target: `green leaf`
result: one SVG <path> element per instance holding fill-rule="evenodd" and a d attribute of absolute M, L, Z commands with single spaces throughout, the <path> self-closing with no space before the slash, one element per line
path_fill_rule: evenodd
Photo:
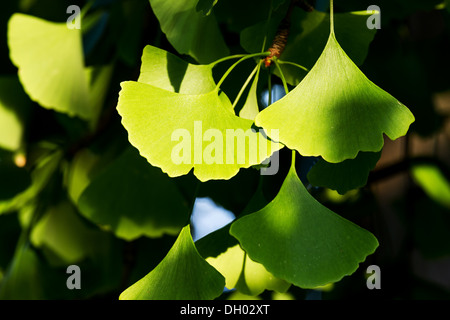
<path fill-rule="evenodd" d="M 368 231 L 345 219 L 323 206 L 309 194 L 295 172 L 296 167 L 292 166 L 277 196 L 265 207 L 259 211 L 240 218 L 233 223 L 230 229 L 230 233 L 237 238 L 243 248 L 253 260 L 263 264 L 266 269 L 275 276 L 290 282 L 297 286 L 304 288 L 312 288 L 338 281 L 346 275 L 350 275 L 358 268 L 358 264 L 365 260 L 366 256 L 373 253 L 378 245 L 377 239 Z"/>
<path fill-rule="evenodd" d="M 296 63 L 309 69 L 313 67 L 320 55 L 327 42 L 329 36 L 330 14 L 318 11 L 306 12 L 296 7 L 292 14 L 292 22 L 286 47 L 282 54 L 280 59 Z M 363 63 L 367 55 L 369 47 L 376 33 L 376 29 L 367 29 L 366 22 L 369 14 L 365 11 L 357 12 L 339 13 L 334 15 L 336 36 L 342 47 L 355 64 L 359 66 Z M 244 30 L 241 34 L 241 44 L 246 51 L 251 52 L 258 52 L 261 48 L 265 34 L 260 31 L 265 29 L 266 21 L 263 21 Z M 305 75 L 304 71 L 294 66 L 283 64 L 281 67 L 284 75 L 288 83 L 292 85 L 297 85 Z M 266 50 L 271 45 L 271 41 L 275 35 L 282 16 L 280 15 L 272 18 L 269 22 L 269 31 L 267 35 Z M 275 69 L 275 73 L 279 76 L 279 72 Z"/>
<path fill-rule="evenodd" d="M 184 1 L 174 0 L 149 0 L 154 13 L 160 22 L 161 30 L 165 33 L 168 40 L 180 54 L 187 54 L 191 56 L 201 63 L 209 63 L 222 57 L 228 55 L 229 51 L 220 31 L 216 20 L 213 14 L 206 16 L 196 10 L 198 0 L 188 0 Z"/>
<path fill-rule="evenodd" d="M 290 283 L 275 277 L 266 270 L 263 265 L 252 260 L 248 256 L 239 245 L 235 245 L 217 257 L 210 257 L 205 260 L 221 273 L 226 278 L 226 288 L 231 289 L 236 288 L 240 292 L 248 295 L 255 296 L 260 294 L 265 290 L 275 290 L 279 292 L 286 292 L 290 285 Z"/>
<path fill-rule="evenodd" d="M 222 293 L 225 282 L 223 276 L 210 265 L 200 256 L 196 249 L 190 233 L 190 226 L 186 225 L 182 230 L 173 246 L 169 252 L 159 265 L 143 278 L 128 288 L 120 295 L 119 299 L 124 300 L 198 300 L 213 299 L 217 297 Z"/>
<path fill-rule="evenodd" d="M 166 233 L 176 235 L 185 224 L 188 219 L 188 209 L 184 199 L 173 182 L 157 168 L 151 167 L 144 158 L 140 157 L 136 150 L 130 147 L 113 163 L 95 177 L 82 193 L 78 201 L 78 205 L 81 212 L 88 219 L 113 231 L 116 236 L 128 240 L 132 240 L 142 236 L 159 237 Z"/>
<path fill-rule="evenodd" d="M 97 253 L 99 245 L 102 244 L 105 234 L 97 230 L 88 227 L 80 217 L 73 206 L 67 201 L 63 201 L 51 207 L 45 212 L 43 216 L 33 228 L 29 238 L 35 247 L 43 249 L 44 253 L 53 265 L 64 266 L 81 262 L 84 259 Z"/>
<path fill-rule="evenodd" d="M 376 152 L 381 150 L 384 142 L 383 133 L 393 140 L 405 135 L 410 125 L 414 120 L 414 116 L 404 105 L 370 81 L 357 67 L 341 48 L 332 32 L 322 54 L 312 69 L 299 85 L 288 94 L 258 114 L 255 120 L 256 124 L 266 129 L 279 129 L 279 140 L 291 149 L 296 149 L 302 156 L 320 156 L 327 162 L 336 163 L 355 158 L 359 151 Z"/>
<path fill-rule="evenodd" d="M 144 83 L 173 92 L 185 94 L 200 94 L 207 93 L 215 89 L 216 85 L 212 75 L 212 71 L 213 65 L 199 65 L 191 64 L 166 51 L 152 46 L 148 45 L 143 49 L 142 59 L 142 63 L 138 82 Z"/>
<path fill-rule="evenodd" d="M 338 163 L 329 163 L 320 158 L 316 164 L 312 167 L 307 176 L 309 182 L 314 186 L 325 187 L 338 191 L 342 195 L 350 190 L 362 187 L 366 184 L 369 173 L 375 166 L 381 156 L 381 152 L 374 153 L 360 152 L 355 159 L 348 159 Z"/>
<path fill-rule="evenodd" d="M 249 91 L 248 94 L 247 98 L 242 108 L 239 113 L 240 118 L 248 119 L 254 121 L 255 117 L 259 113 L 258 94 L 257 90 L 260 70 L 260 63 L 257 68 L 257 70 L 256 74 Z"/>
<path fill-rule="evenodd" d="M 161 89 L 147 84 L 132 82 L 123 82 L 117 109 L 122 118 L 122 124 L 128 130 L 129 140 L 152 165 L 159 167 L 171 177 L 185 175 L 194 167 L 194 174 L 199 180 L 204 181 L 212 179 L 228 179 L 237 174 L 240 168 L 246 168 L 260 163 L 281 147 L 280 144 L 269 141 L 260 133 L 251 130 L 254 122 L 236 116 L 230 102 L 224 93 L 218 94 L 218 90 L 214 90 L 208 93 L 196 95 L 180 94 Z"/>
<path fill-rule="evenodd" d="M 23 90 L 17 76 L 2 76 L 0 79 L 0 147 L 12 151 L 17 151 L 23 144 L 23 137 L 27 119 L 30 108 L 31 102 Z"/>
<path fill-rule="evenodd" d="M 42 270 L 41 266 L 41 262 L 35 251 L 28 245 L 21 245 L 16 251 L 13 259 L 5 276 L 1 279 L 0 286 L 0 300 L 31 300 L 35 299 L 37 300 L 45 298 L 43 286 L 42 275 L 40 274 Z"/>
<path fill-rule="evenodd" d="M 442 172 L 437 166 L 433 165 L 425 164 L 415 165 L 412 169 L 412 175 L 415 181 L 424 191 L 430 198 L 439 203 L 445 207 L 450 208 L 450 183 Z"/>
<path fill-rule="evenodd" d="M 8 43 L 10 50 L 10 57 L 13 63 L 18 67 L 19 77 L 27 94 L 34 100 L 46 108 L 51 109 L 87 120 L 91 120 L 96 117 L 100 106 L 95 104 L 96 92 L 91 92 L 90 85 L 92 77 L 92 72 L 89 68 L 85 68 L 82 41 L 81 29 L 69 29 L 65 23 L 56 23 L 20 13 L 16 13 L 10 18 L 8 26 Z"/>

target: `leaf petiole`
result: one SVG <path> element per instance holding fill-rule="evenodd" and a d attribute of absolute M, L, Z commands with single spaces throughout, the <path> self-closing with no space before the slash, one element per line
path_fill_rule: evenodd
<path fill-rule="evenodd" d="M 286 96 L 289 92 L 289 88 L 288 90 L 287 82 L 281 69 L 280 65 L 278 61 L 278 59 L 273 59 L 278 70 L 280 74 L 280 77 L 282 81 L 285 90 Z"/>
<path fill-rule="evenodd" d="M 234 109 L 241 97 L 243 93 L 252 79 L 258 71 L 261 65 L 261 61 L 258 63 L 250 74 L 249 76 L 240 90 L 233 103 L 232 108 Z"/>
<path fill-rule="evenodd" d="M 232 65 L 224 74 L 216 86 L 216 90 L 219 88 L 228 76 L 233 70 L 237 65 L 246 60 L 249 59 L 257 57 L 264 57 L 270 55 L 270 52 L 265 52 L 261 53 L 249 54 L 244 56 Z"/>
<path fill-rule="evenodd" d="M 277 60 L 279 64 L 285 64 L 294 66 L 303 70 L 307 72 L 309 72 L 309 69 L 303 66 L 296 63 L 289 61 L 278 60 L 280 59 Z"/>

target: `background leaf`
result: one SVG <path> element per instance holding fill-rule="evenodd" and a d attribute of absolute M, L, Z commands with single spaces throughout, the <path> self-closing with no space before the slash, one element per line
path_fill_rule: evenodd
<path fill-rule="evenodd" d="M 359 188 L 366 185 L 369 173 L 375 166 L 381 155 L 381 152 L 374 153 L 360 152 L 355 159 L 347 159 L 340 163 L 329 163 L 320 158 L 307 174 L 308 181 L 314 186 L 327 187 L 331 189 L 336 190 L 343 195 L 348 191 L 354 189 Z"/>
<path fill-rule="evenodd" d="M 173 182 L 157 168 L 150 166 L 144 158 L 140 157 L 137 151 L 133 148 L 128 148 L 122 155 L 107 168 L 97 175 L 84 190 L 79 199 L 78 203 L 81 213 L 90 220 L 114 232 L 118 237 L 128 240 L 132 240 L 142 236 L 159 237 L 166 233 L 176 235 L 188 219 L 187 207 L 186 202 Z"/>
<path fill-rule="evenodd" d="M 177 51 L 181 54 L 187 54 L 191 56 L 201 63 L 210 63 L 219 58 L 227 55 L 229 51 L 225 43 L 215 18 L 213 14 L 206 16 L 196 10 L 198 0 L 188 0 L 184 1 L 172 0 L 150 0 L 151 6 L 161 25 L 161 30 L 165 33 L 167 38 Z"/>

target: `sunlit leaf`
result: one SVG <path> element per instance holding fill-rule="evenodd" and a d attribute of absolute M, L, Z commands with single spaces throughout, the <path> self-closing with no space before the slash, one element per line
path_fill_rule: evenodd
<path fill-rule="evenodd" d="M 215 18 L 213 14 L 206 16 L 196 10 L 198 0 L 188 0 L 184 1 L 174 0 L 149 0 L 154 13 L 160 22 L 161 30 L 166 34 L 167 38 L 177 51 L 181 54 L 188 54 L 195 58 L 199 63 L 209 63 L 221 57 L 228 55 L 229 51 L 225 43 Z"/>
<path fill-rule="evenodd" d="M 254 121 L 255 117 L 259 113 L 258 94 L 257 90 L 260 70 L 260 65 L 258 65 L 257 71 L 254 79 L 251 86 L 246 100 L 242 108 L 239 113 L 240 118 L 248 119 Z"/>
<path fill-rule="evenodd" d="M 320 156 L 327 162 L 336 163 L 355 158 L 359 151 L 376 152 L 382 150 L 384 132 L 392 141 L 406 134 L 410 125 L 414 121 L 414 117 L 407 107 L 373 83 L 362 73 L 341 48 L 332 32 L 322 54 L 314 66 L 300 84 L 287 95 L 259 113 L 255 120 L 256 124 L 266 129 L 279 129 L 279 140 L 290 148 L 298 151 L 302 156 Z"/>
<path fill-rule="evenodd" d="M 226 286 L 229 290 L 234 288 L 245 294 L 254 296 L 260 294 L 265 290 L 275 290 L 281 292 L 285 292 L 291 284 L 275 277 L 266 270 L 263 265 L 252 260 L 248 256 L 239 245 L 235 245 L 227 250 L 227 251 L 214 258 L 208 258 L 205 260 L 217 269 L 226 279 Z"/>
<path fill-rule="evenodd" d="M 320 158 L 316 164 L 312 167 L 307 176 L 310 183 L 315 186 L 326 187 L 337 191 L 341 194 L 345 194 L 347 191 L 358 188 L 366 185 L 369 173 L 375 166 L 381 155 L 381 152 L 374 153 L 360 152 L 355 159 L 348 159 L 338 163 L 329 163 Z"/>
<path fill-rule="evenodd" d="M 425 164 L 415 165 L 412 169 L 412 175 L 417 184 L 420 185 L 426 194 L 435 201 L 448 208 L 450 208 L 450 183 L 441 170 L 437 166 L 433 165 Z"/>
<path fill-rule="evenodd" d="M 119 237 L 128 240 L 136 239 L 140 236 L 158 237 L 166 233 L 174 235 L 183 227 L 188 219 L 187 207 L 186 202 L 173 182 L 157 168 L 152 167 L 137 152 L 134 148 L 129 148 L 113 163 L 93 178 L 91 182 L 84 190 L 79 198 L 78 203 L 81 213 L 90 220 L 111 230 Z"/>
<path fill-rule="evenodd" d="M 213 299 L 217 297 L 222 293 L 225 283 L 224 278 L 198 254 L 191 236 L 189 224 L 182 230 L 173 246 L 169 252 L 159 265 L 143 278 L 121 293 L 120 300 L 196 300 Z"/>
<path fill-rule="evenodd" d="M 260 132 L 252 130 L 253 122 L 236 116 L 228 99 L 224 93 L 218 94 L 218 89 L 205 94 L 193 95 L 175 93 L 142 83 L 130 82 L 123 82 L 117 109 L 122 118 L 122 123 L 128 132 L 129 140 L 152 165 L 159 167 L 171 177 L 185 175 L 194 167 L 194 174 L 199 180 L 204 181 L 212 179 L 228 179 L 237 174 L 240 168 L 246 168 L 260 163 L 281 147 L 278 143 L 270 142 Z"/>
<path fill-rule="evenodd" d="M 378 245 L 377 239 L 368 231 L 339 216 L 316 201 L 307 191 L 298 177 L 293 166 L 292 166 L 278 194 L 273 201 L 259 211 L 240 218 L 233 223 L 230 229 L 230 233 L 237 238 L 243 248 L 253 260 L 263 264 L 266 269 L 275 276 L 285 280 L 303 288 L 312 288 L 338 281 L 344 276 L 352 274 L 358 267 L 359 263 L 365 260 L 366 256 L 373 253 Z"/>
<path fill-rule="evenodd" d="M 65 23 L 56 23 L 20 13 L 16 13 L 10 18 L 8 26 L 8 43 L 10 50 L 10 57 L 12 61 L 19 69 L 19 78 L 25 90 L 30 97 L 46 108 L 51 109 L 87 120 L 91 120 L 97 116 L 100 106 L 94 102 L 98 95 L 95 89 L 91 93 L 92 69 L 85 68 L 83 52 L 81 29 L 69 29 Z M 105 78 L 102 78 L 102 85 L 106 85 Z"/>

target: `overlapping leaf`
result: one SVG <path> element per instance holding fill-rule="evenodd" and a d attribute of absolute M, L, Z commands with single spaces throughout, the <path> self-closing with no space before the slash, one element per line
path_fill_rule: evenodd
<path fill-rule="evenodd" d="M 197 6 L 198 0 L 189 0 L 185 1 L 173 0 L 149 0 L 153 11 L 160 22 L 161 30 L 166 34 L 167 38 L 177 51 L 181 54 L 188 54 L 195 58 L 199 63 L 209 63 L 219 58 L 227 55 L 229 51 L 225 43 L 213 13 L 205 17 L 201 12 L 197 12 Z"/>
<path fill-rule="evenodd" d="M 368 231 L 363 229 L 333 212 L 320 204 L 309 194 L 296 174 L 294 166 L 292 166 L 278 194 L 273 201 L 259 211 L 240 218 L 233 223 L 229 232 L 238 239 L 241 245 L 251 259 L 260 263 L 271 273 L 275 276 L 288 281 L 300 287 L 311 288 L 339 280 L 346 275 L 352 274 L 357 268 L 359 263 L 365 260 L 366 256 L 373 253 L 378 245 L 376 238 Z"/>
<path fill-rule="evenodd" d="M 81 213 L 88 219 L 113 231 L 118 237 L 128 240 L 132 240 L 141 236 L 158 237 L 166 233 L 174 235 L 183 227 L 188 218 L 186 202 L 173 182 L 157 168 L 152 167 L 140 156 L 134 148 L 129 148 L 115 161 L 103 171 L 96 176 L 81 194 L 78 203 Z"/>
<path fill-rule="evenodd" d="M 376 152 L 380 151 L 383 145 L 383 132 L 392 140 L 405 135 L 410 125 L 414 120 L 412 113 L 399 101 L 370 81 L 357 67 L 350 59 L 340 46 L 333 32 L 331 32 L 325 49 L 313 68 L 297 87 L 287 95 L 259 113 L 255 120 L 256 124 L 266 129 L 279 129 L 279 140 L 290 148 L 298 151 L 305 156 L 320 156 L 327 162 L 336 163 L 355 158 L 359 151 Z"/>
<path fill-rule="evenodd" d="M 225 283 L 224 279 L 221 274 L 205 261 L 199 254 L 196 249 L 190 233 L 190 226 L 186 225 L 182 230 L 173 246 L 169 252 L 159 265 L 143 278 L 128 288 L 120 295 L 120 299 L 125 300 L 196 300 L 213 299 L 217 297 L 222 293 Z"/>
<path fill-rule="evenodd" d="M 347 191 L 364 186 L 366 184 L 369 173 L 375 166 L 381 155 L 381 152 L 371 153 L 362 152 L 358 154 L 355 159 L 347 159 L 340 163 L 329 163 L 320 158 L 316 164 L 312 167 L 307 176 L 310 183 L 315 186 L 326 187 L 337 191 L 341 194 L 345 194 Z"/>
<path fill-rule="evenodd" d="M 267 140 L 264 135 L 253 128 L 253 121 L 236 116 L 228 97 L 216 87 L 212 75 L 212 65 L 200 66 L 189 64 L 160 49 L 147 46 L 143 54 L 143 61 L 139 82 L 123 82 L 117 109 L 122 118 L 122 123 L 129 133 L 129 140 L 152 165 L 159 167 L 171 177 L 186 175 L 193 167 L 195 176 L 202 181 L 213 179 L 230 179 L 242 168 L 247 168 L 262 162 L 282 146 L 278 143 Z"/>

